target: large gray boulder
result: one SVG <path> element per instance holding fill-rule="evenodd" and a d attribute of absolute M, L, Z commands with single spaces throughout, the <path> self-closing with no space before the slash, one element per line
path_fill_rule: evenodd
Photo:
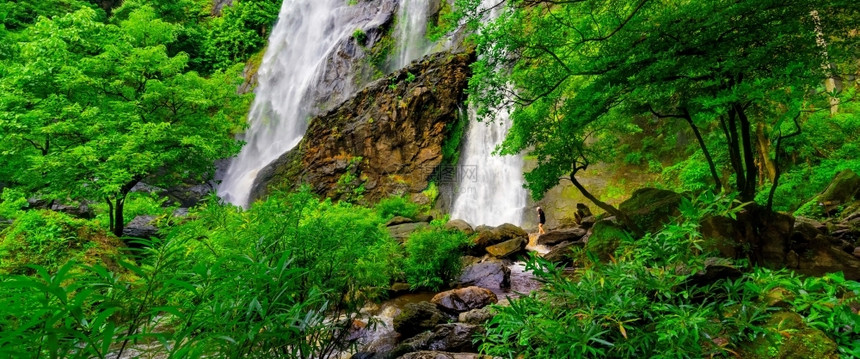
<path fill-rule="evenodd" d="M 450 290 L 436 294 L 430 301 L 435 304 L 445 311 L 456 314 L 474 309 L 482 308 L 488 305 L 498 302 L 498 298 L 493 292 L 488 289 L 475 286 Z"/>
<path fill-rule="evenodd" d="M 492 261 L 488 261 L 467 266 L 463 271 L 459 279 L 460 284 L 464 286 L 475 286 L 492 289 L 501 288 L 510 288 L 510 269 L 501 263 Z"/>
<path fill-rule="evenodd" d="M 463 232 L 467 235 L 470 235 L 474 233 L 474 230 L 471 225 L 464 220 L 460 219 L 454 219 L 456 220 L 451 220 L 447 222 L 444 226 L 445 229 L 454 229 L 459 230 Z"/>
<path fill-rule="evenodd" d="M 629 217 L 629 218 L 640 230 L 653 233 L 659 231 L 666 224 L 681 214 L 679 209 L 682 198 L 680 194 L 667 190 L 652 188 L 643 188 L 635 191 L 630 198 L 619 205 L 618 209 Z"/>
<path fill-rule="evenodd" d="M 568 229 L 553 230 L 539 236 L 536 244 L 549 246 L 564 242 L 574 242 L 583 238 L 586 234 L 588 230 L 581 228 L 572 228 Z"/>
<path fill-rule="evenodd" d="M 556 263 L 567 265 L 574 263 L 570 255 L 572 252 L 573 248 L 580 248 L 584 247 L 585 243 L 581 241 L 576 242 L 563 242 L 551 248 L 549 252 L 544 255 L 543 254 L 543 258 L 551 262 Z"/>
<path fill-rule="evenodd" d="M 410 303 L 405 306 L 399 315 L 394 318 L 393 323 L 394 330 L 402 335 L 403 338 L 408 338 L 425 331 L 435 328 L 437 325 L 445 323 L 453 317 L 442 312 L 435 304 L 425 301 L 417 303 Z"/>
<path fill-rule="evenodd" d="M 528 240 L 526 238 L 518 237 L 517 238 L 511 239 L 498 244 L 486 247 L 487 253 L 496 258 L 508 258 L 523 252 L 528 244 Z"/>
<path fill-rule="evenodd" d="M 478 333 L 483 332 L 483 328 L 479 326 L 460 323 L 453 323 L 439 325 L 431 332 L 425 332 L 403 342 L 394 349 L 391 354 L 392 357 L 400 357 L 410 352 L 425 351 L 464 352 L 477 352 L 477 348 L 473 341 L 473 337 Z"/>
<path fill-rule="evenodd" d="M 123 237 L 130 237 L 148 239 L 154 237 L 158 238 L 159 236 L 157 227 L 152 224 L 156 217 L 149 215 L 147 216 L 137 216 L 123 228 Z"/>

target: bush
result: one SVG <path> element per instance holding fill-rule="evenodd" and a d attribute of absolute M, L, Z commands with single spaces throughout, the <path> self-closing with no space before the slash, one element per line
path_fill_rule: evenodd
<path fill-rule="evenodd" d="M 269 32 L 278 17 L 281 1 L 271 0 L 244 0 L 235 3 L 231 6 L 225 6 L 222 10 L 222 16 L 212 18 L 206 25 L 207 36 L 203 40 L 202 46 L 205 57 L 205 63 L 215 69 L 223 70 L 238 62 L 244 61 L 265 46 Z"/>
<path fill-rule="evenodd" d="M 412 234 L 405 243 L 406 255 L 403 266 L 406 279 L 413 289 L 418 288 L 424 288 L 436 290 L 458 277 L 462 269 L 461 257 L 469 242 L 465 234 L 456 230 L 444 230 L 437 226 L 429 230 L 419 231 Z"/>
<path fill-rule="evenodd" d="M 140 240 L 132 255 L 119 261 L 122 267 L 134 275 L 124 276 L 99 264 L 85 267 L 69 261 L 52 275 L 39 266 L 35 276 L 0 277 L 0 288 L 16 294 L 0 297 L 0 356 L 30 356 L 91 358 L 128 350 L 131 343 L 168 342 L 173 344 L 158 349 L 167 357 L 249 357 L 256 356 L 293 358 L 328 357 L 350 345 L 350 329 L 367 301 L 379 298 L 386 293 L 398 260 L 398 245 L 383 228 L 382 220 L 370 209 L 341 202 L 319 201 L 306 187 L 294 194 L 275 194 L 245 210 L 235 207 L 218 205 L 215 198 L 189 214 L 186 221 L 168 230 L 164 240 Z"/>
<path fill-rule="evenodd" d="M 396 216 L 400 216 L 412 219 L 414 219 L 426 209 L 402 196 L 392 196 L 381 200 L 374 207 L 380 217 L 386 221 Z"/>
<path fill-rule="evenodd" d="M 0 274 L 32 274 L 36 271 L 29 266 L 35 265 L 44 267 L 49 273 L 53 273 L 61 266 L 71 259 L 76 258 L 90 262 L 97 261 L 108 255 L 116 254 L 121 243 L 91 222 L 75 218 L 62 213 L 46 210 L 25 211 L 7 228 L 0 232 Z"/>
<path fill-rule="evenodd" d="M 681 207 L 683 217 L 657 234 L 635 239 L 621 235 L 610 262 L 600 262 L 593 258 L 592 265 L 580 268 L 573 277 L 541 258 L 533 257 L 526 266 L 546 285 L 538 292 L 510 301 L 510 306 L 496 306 L 497 315 L 490 321 L 480 347 L 482 353 L 502 357 L 555 358 L 591 357 L 650 357 L 695 358 L 755 353 L 763 342 L 768 353 L 788 350 L 788 343 L 811 341 L 819 337 L 834 339 L 842 356 L 851 357 L 860 353 L 860 316 L 850 308 L 859 302 L 860 285 L 835 274 L 820 278 L 803 278 L 781 271 L 757 269 L 737 279 L 721 279 L 709 284 L 694 285 L 688 280 L 704 268 L 708 256 L 700 248 L 699 219 L 707 215 L 732 215 L 738 209 L 730 207 L 732 197 L 721 200 L 706 193 L 705 200 L 695 205 L 685 202 Z M 787 310 L 797 314 L 811 330 L 784 330 L 780 321 L 770 319 L 778 310 Z M 777 289 L 784 292 L 785 299 L 777 304 L 768 296 Z M 808 357 L 816 357 L 827 350 L 823 344 L 809 350 Z"/>

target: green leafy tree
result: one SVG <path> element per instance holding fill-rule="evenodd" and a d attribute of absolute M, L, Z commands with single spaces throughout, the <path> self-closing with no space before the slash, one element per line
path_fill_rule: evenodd
<path fill-rule="evenodd" d="M 222 69 L 247 59 L 266 45 L 268 35 L 278 16 L 280 7 L 282 2 L 278 0 L 243 0 L 223 9 L 222 16 L 214 18 L 207 24 L 206 29 L 207 36 L 203 45 L 205 57 L 209 65 L 216 69 Z"/>
<path fill-rule="evenodd" d="M 720 169 L 729 167 L 735 185 L 744 200 L 754 199 L 758 179 L 757 154 L 766 158 L 771 154 L 759 152 L 754 142 L 756 125 L 770 131 L 764 136 L 775 139 L 796 133 L 799 115 L 829 106 L 822 82 L 834 73 L 823 65 L 825 49 L 836 63 L 847 64 L 858 38 L 848 35 L 857 21 L 816 21 L 810 14 L 816 10 L 822 19 L 850 19 L 858 13 L 858 4 L 850 1 L 757 1 L 657 2 L 645 0 L 615 1 L 589 0 L 565 1 L 517 0 L 498 5 L 506 7 L 498 19 L 483 26 L 475 40 L 481 57 L 473 67 L 475 75 L 470 81 L 472 100 L 480 104 L 484 116 L 501 106 L 512 106 L 513 126 L 500 152 L 508 154 L 530 150 L 538 158 L 538 166 L 525 176 L 533 195 L 538 198 L 561 179 L 568 179 L 588 198 L 609 213 L 624 218 L 618 210 L 594 197 L 575 178 L 593 162 L 609 160 L 617 137 L 635 116 L 652 117 L 658 124 L 675 119 L 686 122 L 697 139 L 717 189 L 726 186 L 719 175 Z M 727 152 L 728 163 L 716 163 L 705 140 L 713 132 L 723 138 L 714 145 Z M 467 0 L 461 13 L 475 20 L 483 15 L 474 1 Z M 839 39 L 822 45 L 815 34 L 823 33 L 826 38 Z"/>
<path fill-rule="evenodd" d="M 55 199 L 80 198 L 105 200 L 111 210 L 110 227 L 115 235 L 122 235 L 124 201 L 131 189 L 146 176 L 157 185 L 168 185 L 184 179 L 205 179 L 212 173 L 214 160 L 231 156 L 238 150 L 238 145 L 229 135 L 239 117 L 228 104 L 237 99 L 234 90 L 238 82 L 237 69 L 227 73 L 217 73 L 207 80 L 194 72 L 185 72 L 190 58 L 184 53 L 169 55 L 166 46 L 176 40 L 181 27 L 159 19 L 151 7 L 140 7 L 117 25 L 108 25 L 95 21 L 96 13 L 90 9 L 83 9 L 53 20 L 42 19 L 30 29 L 15 68 L 2 79 L 2 89 L 10 91 L 0 99 L 2 122 L 4 157 L 16 166 L 11 182 L 24 185 L 43 197 Z"/>

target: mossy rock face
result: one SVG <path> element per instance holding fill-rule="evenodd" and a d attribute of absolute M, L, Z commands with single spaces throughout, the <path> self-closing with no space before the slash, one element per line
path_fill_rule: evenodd
<path fill-rule="evenodd" d="M 620 244 L 623 239 L 628 237 L 629 235 L 621 226 L 609 221 L 604 220 L 596 223 L 592 229 L 592 232 L 588 239 L 586 246 L 586 250 L 596 254 L 599 259 L 604 262 L 609 261 Z"/>
<path fill-rule="evenodd" d="M 740 356 L 744 358 L 757 358 L 801 359 L 822 358 L 839 358 L 837 351 L 837 344 L 820 330 L 807 326 L 803 321 L 802 317 L 796 313 L 783 311 L 774 314 L 765 326 L 767 334 L 751 343 L 747 343 L 740 348 Z"/>
<path fill-rule="evenodd" d="M 49 272 L 53 272 L 70 260 L 75 260 L 87 265 L 102 265 L 113 271 L 122 271 L 114 259 L 125 245 L 111 234 L 89 221 L 72 217 L 63 213 L 47 210 L 28 211 L 0 232 L 0 275 L 20 274 L 29 275 L 34 274 L 35 270 L 30 265 L 44 266 Z"/>
<path fill-rule="evenodd" d="M 373 203 L 394 193 L 410 196 L 421 193 L 427 189 L 436 168 L 443 162 L 443 143 L 458 118 L 464 90 L 467 86 L 471 71 L 469 66 L 474 60 L 474 52 L 457 53 L 443 52 L 431 55 L 368 85 L 331 109 L 312 118 L 309 122 L 306 134 L 298 145 L 260 170 L 251 189 L 250 202 L 263 198 L 274 190 L 295 188 L 302 184 L 309 184 L 319 196 L 337 199 L 344 195 L 341 180 L 343 176 L 355 176 L 354 186 L 363 185 L 365 202 Z M 375 36 L 368 29 L 367 38 L 370 42 Z"/>
<path fill-rule="evenodd" d="M 818 200 L 825 203 L 825 205 L 834 204 L 842 204 L 848 202 L 853 199 L 857 199 L 857 195 L 860 194 L 860 176 L 848 169 L 846 169 L 837 174 L 825 190 L 819 195 Z"/>
<path fill-rule="evenodd" d="M 814 217 L 831 216 L 837 214 L 845 207 L 849 213 L 853 210 L 851 202 L 855 200 L 860 200 L 860 176 L 853 172 L 849 168 L 838 173 L 828 185 L 825 190 L 801 206 L 794 214 L 799 215 L 810 216 Z"/>
<path fill-rule="evenodd" d="M 643 188 L 635 191 L 630 198 L 619 205 L 619 210 L 628 216 L 638 228 L 644 231 L 653 233 L 659 231 L 663 226 L 674 218 L 680 215 L 679 209 L 682 197 L 680 194 L 671 191 L 653 188 Z"/>

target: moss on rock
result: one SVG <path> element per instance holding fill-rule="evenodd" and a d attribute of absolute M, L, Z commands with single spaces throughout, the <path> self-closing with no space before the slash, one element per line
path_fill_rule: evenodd
<path fill-rule="evenodd" d="M 586 246 L 586 251 L 594 253 L 598 257 L 600 261 L 607 261 L 611 258 L 623 239 L 629 237 L 629 234 L 618 225 L 610 221 L 603 220 L 596 223 L 592 229 L 592 232 L 588 239 Z"/>
<path fill-rule="evenodd" d="M 764 326 L 767 333 L 754 341 L 743 345 L 740 349 L 741 358 L 774 358 L 784 359 L 839 358 L 836 343 L 821 331 L 806 325 L 800 315 L 792 312 L 783 311 L 774 314 Z"/>

